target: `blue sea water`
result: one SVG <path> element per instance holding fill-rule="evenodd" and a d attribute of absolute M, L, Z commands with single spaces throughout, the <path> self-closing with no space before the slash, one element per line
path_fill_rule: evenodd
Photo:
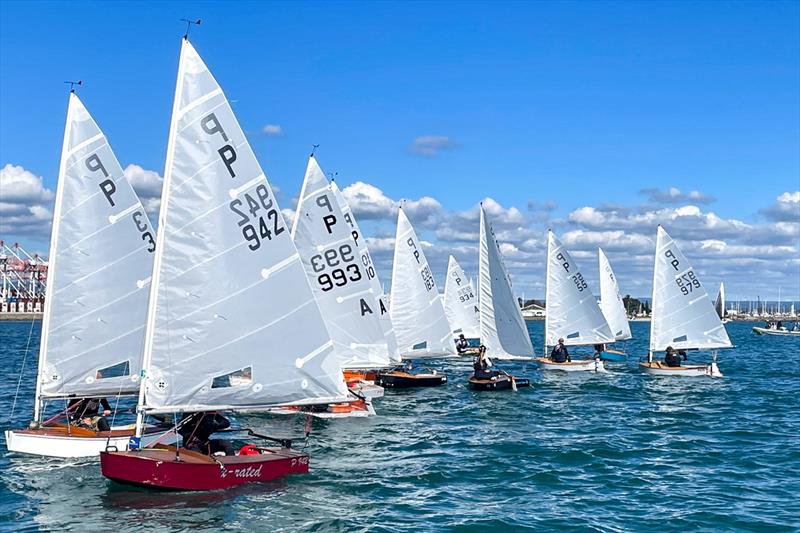
<path fill-rule="evenodd" d="M 117 485 L 101 477 L 97 460 L 49 460 L 8 454 L 0 441 L 0 530 L 159 531 L 206 530 L 307 531 L 470 531 L 531 529 L 545 531 L 800 531 L 800 339 L 753 336 L 748 323 L 726 325 L 736 348 L 722 352 L 719 363 L 725 379 L 665 379 L 641 375 L 635 362 L 646 351 L 649 323 L 637 322 L 631 324 L 635 339 L 627 343 L 628 362 L 610 365 L 606 375 L 571 375 L 541 372 L 534 365 L 504 364 L 505 369 L 532 379 L 532 387 L 515 392 L 471 392 L 465 387 L 471 364 L 465 360 L 436 363 L 451 379 L 444 387 L 411 391 L 390 391 L 375 403 L 379 417 L 316 422 L 307 448 L 312 457 L 312 473 L 222 493 L 157 493 Z M 34 323 L 32 340 L 12 421 L 8 421 L 31 323 L 0 323 L 0 364 L 6 376 L 0 384 L 0 409 L 3 428 L 25 426 L 31 414 L 39 325 Z M 279 435 L 302 435 L 303 421 L 294 417 L 240 416 L 240 424 Z M 541 347 L 543 322 L 531 322 L 528 327 L 537 350 Z"/>

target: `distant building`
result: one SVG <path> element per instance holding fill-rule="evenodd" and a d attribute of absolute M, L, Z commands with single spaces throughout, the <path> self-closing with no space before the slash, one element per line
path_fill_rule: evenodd
<path fill-rule="evenodd" d="M 530 303 L 530 304 L 522 308 L 522 315 L 524 319 L 528 319 L 532 320 L 545 318 L 546 314 L 546 308 L 540 304 L 534 303 Z"/>

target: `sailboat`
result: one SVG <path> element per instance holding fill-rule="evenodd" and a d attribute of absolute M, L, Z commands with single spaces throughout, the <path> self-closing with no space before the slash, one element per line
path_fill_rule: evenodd
<path fill-rule="evenodd" d="M 108 445 L 124 450 L 134 429 L 132 425 L 111 425 L 110 431 L 100 431 L 71 423 L 69 419 L 77 414 L 68 411 L 67 402 L 85 398 L 132 395 L 138 393 L 143 329 L 147 304 L 147 291 L 155 246 L 154 232 L 142 205 L 126 178 L 106 138 L 75 92 L 70 91 L 56 195 L 34 405 L 33 420 L 28 429 L 5 431 L 8 451 L 59 457 L 95 457 Z M 60 408 L 53 417 L 44 418 L 47 407 L 54 405 Z M 144 431 L 148 440 L 158 428 L 149 427 Z"/>
<path fill-rule="evenodd" d="M 450 254 L 444 292 L 444 310 L 454 338 L 464 335 L 466 339 L 479 339 L 480 331 L 479 319 L 480 313 L 478 306 L 477 294 L 471 280 L 467 278 L 463 270 L 454 257 Z"/>
<path fill-rule="evenodd" d="M 577 265 L 569 253 L 552 231 L 548 230 L 546 290 L 546 299 L 547 311 L 545 321 L 545 338 L 544 353 L 548 353 L 547 346 L 555 346 L 562 337 L 566 346 L 579 346 L 611 343 L 616 339 Z M 605 372 L 603 362 L 598 358 L 587 360 L 576 360 L 558 363 L 545 356 L 537 359 L 545 370 L 584 371 Z"/>
<path fill-rule="evenodd" d="M 344 370 L 370 370 L 383 369 L 393 366 L 389 353 L 389 348 L 380 319 L 381 310 L 368 276 L 375 271 L 362 263 L 358 248 L 357 233 L 352 232 L 334 196 L 330 184 L 313 154 L 309 158 L 292 230 L 292 237 L 297 247 L 316 298 Z M 383 396 L 383 389 L 365 380 L 357 380 L 352 385 L 359 395 L 371 397 Z M 373 412 L 371 402 L 359 399 L 349 405 L 352 409 L 349 414 Z"/>
<path fill-rule="evenodd" d="M 341 372 L 340 361 L 310 286 L 302 261 L 268 182 L 222 90 L 186 36 L 182 43 L 169 138 L 146 328 L 137 421 L 137 438 L 141 433 L 144 414 L 172 414 L 178 427 L 181 413 L 256 412 L 283 405 L 309 405 L 347 401 L 348 392 Z M 192 490 L 220 489 L 309 471 L 309 455 L 291 449 L 290 442 L 280 441 L 281 447 L 249 446 L 238 454 L 212 457 L 184 449 L 159 445 L 127 451 L 101 452 L 102 475 L 125 483 L 163 489 Z"/>
<path fill-rule="evenodd" d="M 730 320 L 727 315 L 725 304 L 725 293 L 724 282 L 720 282 L 718 291 L 717 296 L 714 302 L 714 307 L 717 313 L 723 324 L 729 322 Z"/>
<path fill-rule="evenodd" d="M 401 206 L 398 210 L 398 217 L 393 264 L 390 311 L 401 356 L 404 360 L 450 357 L 455 355 L 455 348 L 441 298 L 421 243 Z M 380 372 L 377 383 L 385 387 L 401 388 L 421 386 L 437 386 L 446 382 L 446 376 L 433 371 L 413 373 L 400 369 L 390 372 Z"/>
<path fill-rule="evenodd" d="M 640 368 L 647 373 L 657 375 L 697 377 L 701 376 L 722 377 L 716 362 L 716 349 L 733 347 L 724 326 L 692 266 L 663 227 L 659 224 L 657 233 L 654 268 L 650 343 L 647 362 L 640 362 Z M 669 367 L 664 361 L 654 361 L 654 353 L 669 348 L 676 350 L 712 350 L 712 363 L 707 365 L 692 365 Z"/>
<path fill-rule="evenodd" d="M 486 355 L 490 360 L 531 360 L 534 354 L 532 343 L 518 303 L 513 294 L 512 285 L 490 222 L 481 204 L 480 210 L 479 282 L 480 302 L 480 336 L 482 345 L 486 347 Z M 504 372 L 495 372 L 493 377 L 478 377 L 477 372 L 469 380 L 470 387 L 474 390 L 497 390 L 529 386 L 529 380 L 512 376 Z"/>
<path fill-rule="evenodd" d="M 598 253 L 600 288 L 600 306 L 602 313 L 611 329 L 615 341 L 624 341 L 632 338 L 624 303 L 619 290 L 617 279 L 605 254 L 602 249 L 598 247 Z M 625 361 L 625 352 L 607 348 L 601 354 L 601 359 L 611 361 Z"/>
<path fill-rule="evenodd" d="M 357 244 L 361 263 L 365 271 L 372 290 L 371 294 L 375 301 L 375 307 L 379 312 L 379 319 L 385 340 L 387 344 L 387 356 L 391 364 L 396 365 L 402 362 L 389 310 L 386 294 L 380 281 L 376 267 L 368 247 L 367 240 L 360 228 L 354 213 L 335 181 L 330 181 L 331 190 L 345 220 L 351 228 L 351 232 Z M 377 376 L 377 372 L 367 371 L 350 370 L 345 370 L 345 379 L 349 382 L 353 380 L 363 380 L 374 381 Z"/>

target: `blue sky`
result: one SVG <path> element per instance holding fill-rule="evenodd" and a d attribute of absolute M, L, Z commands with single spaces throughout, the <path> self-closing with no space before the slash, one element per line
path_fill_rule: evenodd
<path fill-rule="evenodd" d="M 592 2 L 438 3 L 343 2 L 265 3 L 30 3 L 0 2 L 0 168 L 11 163 L 42 179 L 43 187 L 54 191 L 67 97 L 66 79 L 82 79 L 81 97 L 104 130 L 121 163 L 162 174 L 183 17 L 202 18 L 203 26 L 192 30 L 192 41 L 224 88 L 270 180 L 281 189 L 282 208 L 293 207 L 311 144 L 320 144 L 319 159 L 326 171 L 337 172 L 341 187 L 358 182 L 378 188 L 382 200 L 431 198 L 418 227 L 430 244 L 430 258 L 441 281 L 447 253 L 454 252 L 467 270 L 474 270 L 474 243 L 454 232 L 477 232 L 473 206 L 487 196 L 497 202 L 498 232 L 510 247 L 506 258 L 519 292 L 541 296 L 543 280 L 541 245 L 547 225 L 566 237 L 587 271 L 597 270 L 592 248 L 605 238 L 625 291 L 643 295 L 649 291 L 647 247 L 660 220 L 708 272 L 709 283 L 724 279 L 732 297 L 777 296 L 777 287 L 800 299 L 800 202 L 792 194 L 800 189 L 800 4 L 789 2 L 749 3 Z M 367 225 L 375 236 L 378 259 L 389 269 L 392 216 L 371 215 L 366 205 Z M 2 237 L 46 251 L 46 228 L 22 229 L 7 218 Z"/>

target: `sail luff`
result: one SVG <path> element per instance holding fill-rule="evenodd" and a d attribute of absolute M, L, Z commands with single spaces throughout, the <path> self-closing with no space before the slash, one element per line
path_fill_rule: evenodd
<path fill-rule="evenodd" d="M 138 402 L 136 426 L 136 436 L 141 437 L 144 419 L 144 414 L 142 407 L 146 405 L 146 383 L 149 378 L 155 329 L 156 310 L 161 274 L 161 269 L 166 238 L 167 219 L 173 169 L 178 116 L 183 88 L 181 81 L 184 75 L 185 63 L 185 48 L 188 43 L 188 37 L 184 36 L 181 40 L 181 48 L 177 72 L 176 85 L 171 113 L 164 172 L 161 191 L 156 242 L 148 303 L 148 309 L 145 327 L 145 338 L 142 359 L 142 374 Z"/>
<path fill-rule="evenodd" d="M 70 91 L 68 101 L 68 109 L 65 124 L 61 155 L 59 164 L 58 181 L 55 200 L 48 261 L 48 282 L 45 288 L 45 297 L 41 330 L 39 361 L 36 379 L 33 420 L 39 421 L 41 410 L 41 392 L 45 366 L 47 361 L 47 350 L 49 338 L 49 331 L 52 312 L 53 293 L 55 288 L 54 281 L 58 273 L 56 255 L 57 257 L 61 213 L 63 204 L 65 168 L 69 143 L 69 136 L 74 109 L 72 102 L 75 95 L 74 91 Z"/>

